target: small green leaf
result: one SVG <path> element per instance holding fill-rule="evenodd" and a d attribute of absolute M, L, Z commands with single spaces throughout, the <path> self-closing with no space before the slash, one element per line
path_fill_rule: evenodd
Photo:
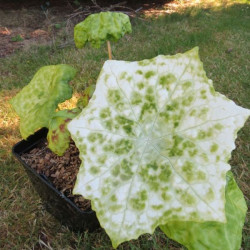
<path fill-rule="evenodd" d="M 85 90 L 83 92 L 83 96 L 79 98 L 78 102 L 77 103 L 77 107 L 81 108 L 82 109 L 87 106 L 87 105 L 93 94 L 96 86 L 94 85 L 90 85 L 89 87 L 85 88 Z"/>
<path fill-rule="evenodd" d="M 117 41 L 123 36 L 127 33 L 131 33 L 132 30 L 129 18 L 126 14 L 115 12 L 101 12 L 97 14 L 93 14 L 89 16 L 82 22 L 76 25 L 74 29 L 74 37 L 75 43 L 77 48 L 83 48 L 87 42 L 90 42 L 93 47 L 99 48 L 101 44 L 108 40 L 113 41 Z"/>
<path fill-rule="evenodd" d="M 49 123 L 49 131 L 47 135 L 48 145 L 49 148 L 56 154 L 60 156 L 62 156 L 67 149 L 68 149 L 70 141 L 70 134 L 67 128 L 67 124 L 82 111 L 79 107 L 74 109 L 70 110 L 63 110 L 56 112 L 54 116 L 51 119 Z"/>
<path fill-rule="evenodd" d="M 63 26 L 59 23 L 55 23 L 57 24 L 54 24 L 54 27 L 57 29 L 59 29 Z"/>
<path fill-rule="evenodd" d="M 237 185 L 233 177 L 233 175 L 230 170 L 227 174 L 226 197 L 226 202 L 225 207 L 227 222 L 225 223 L 213 222 L 211 221 L 202 223 L 190 221 L 174 221 L 170 222 L 165 225 L 160 226 L 161 230 L 170 238 L 182 244 L 191 250 L 209 250 L 207 249 L 216 250 L 238 250 L 241 246 L 242 230 L 244 223 L 247 210 L 246 201 L 245 203 L 244 197 L 241 191 Z"/>
<path fill-rule="evenodd" d="M 19 42 L 24 40 L 22 36 L 19 34 L 11 38 L 11 42 Z"/>
<path fill-rule="evenodd" d="M 20 131 L 23 138 L 26 139 L 29 135 L 33 134 L 36 130 L 42 127 L 46 127 L 48 128 L 50 120 L 54 114 L 58 104 L 66 100 L 71 98 L 72 94 L 72 89 L 68 82 L 73 79 L 76 73 L 76 70 L 70 66 L 62 64 L 60 65 L 56 65 L 46 66 L 39 69 L 29 84 L 22 89 L 10 102 L 20 118 Z"/>

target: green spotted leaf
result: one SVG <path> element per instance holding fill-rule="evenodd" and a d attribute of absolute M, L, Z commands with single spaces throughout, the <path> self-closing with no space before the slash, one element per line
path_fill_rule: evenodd
<path fill-rule="evenodd" d="M 70 134 L 67 128 L 67 124 L 82 111 L 79 107 L 71 110 L 63 110 L 56 112 L 54 116 L 51 119 L 49 123 L 49 130 L 47 136 L 48 143 L 48 147 L 55 153 L 60 156 L 62 156 L 68 148 L 70 143 Z"/>
<path fill-rule="evenodd" d="M 228 162 L 231 152 L 235 147 L 234 141 L 238 131 L 243 125 L 250 113 L 247 109 L 242 108 L 215 91 L 211 80 L 207 78 L 198 54 L 198 47 L 185 53 L 172 56 L 158 56 L 152 59 L 137 62 L 109 61 L 105 62 L 99 77 L 94 94 L 88 105 L 81 113 L 69 123 L 68 128 L 79 150 L 82 162 L 74 189 L 74 194 L 80 194 L 92 201 L 92 205 L 102 226 L 110 237 L 115 248 L 122 242 L 135 238 L 144 233 L 153 233 L 157 225 L 163 225 L 171 221 L 195 221 L 199 222 L 212 221 L 225 222 L 225 195 L 226 173 L 230 168 Z"/>
<path fill-rule="evenodd" d="M 189 221 L 173 221 L 166 224 L 167 225 L 160 226 L 161 230 L 169 237 L 177 241 L 185 246 L 191 250 L 209 250 L 207 249 L 216 250 L 238 250 L 241 246 L 242 230 L 244 223 L 247 210 L 246 202 L 242 193 L 235 181 L 231 172 L 229 171 L 227 175 L 226 196 L 226 200 L 225 209 L 227 221 L 226 223 L 214 222 L 211 221 L 202 223 Z"/>
<path fill-rule="evenodd" d="M 74 29 L 74 37 L 76 48 L 80 48 L 84 47 L 87 42 L 90 42 L 91 46 L 95 48 L 99 48 L 101 44 L 108 40 L 113 41 L 117 41 L 123 36 L 127 33 L 131 33 L 132 29 L 131 28 L 131 24 L 129 18 L 126 14 L 115 12 L 101 12 L 99 13 L 90 15 L 82 22 L 77 24 Z"/>
<path fill-rule="evenodd" d="M 48 127 L 50 120 L 55 113 L 58 104 L 66 100 L 71 98 L 72 94 L 72 87 L 67 83 L 75 77 L 76 70 L 70 66 L 62 64 L 60 65 L 55 65 L 45 66 L 39 69 L 29 84 L 24 87 L 10 102 L 20 118 L 20 131 L 23 138 L 26 139 L 29 135 L 33 134 L 36 130 L 42 127 Z"/>

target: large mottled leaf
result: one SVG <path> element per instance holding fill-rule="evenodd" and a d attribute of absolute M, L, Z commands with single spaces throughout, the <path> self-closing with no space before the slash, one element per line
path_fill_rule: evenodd
<path fill-rule="evenodd" d="M 48 127 L 50 119 L 54 114 L 58 104 L 72 97 L 72 89 L 68 82 L 75 76 L 76 70 L 70 66 L 62 64 L 60 65 L 55 65 L 45 66 L 39 69 L 29 84 L 24 87 L 11 101 L 11 103 L 20 118 L 20 131 L 23 138 L 26 139 L 29 135 L 33 134 L 36 130 L 42 127 Z"/>
<path fill-rule="evenodd" d="M 49 122 L 49 130 L 47 136 L 48 143 L 48 147 L 55 153 L 60 156 L 62 156 L 68 148 L 70 143 L 70 134 L 67 128 L 67 124 L 77 115 L 81 112 L 81 108 L 74 108 L 76 109 L 67 110 L 63 110 L 56 112 Z"/>
<path fill-rule="evenodd" d="M 207 78 L 198 54 L 198 47 L 185 53 L 172 56 L 158 56 L 150 60 L 144 60 L 139 62 L 107 61 L 104 65 L 99 77 L 94 94 L 88 105 L 81 113 L 69 123 L 68 128 L 79 150 L 82 163 L 73 192 L 92 200 L 92 205 L 102 226 L 111 238 L 114 247 L 127 240 L 135 238 L 144 233 L 152 233 L 158 225 L 163 225 L 170 221 L 214 221 L 225 222 L 225 195 L 226 173 L 230 168 L 228 162 L 231 152 L 235 147 L 234 141 L 238 130 L 242 127 L 250 112 L 246 109 L 242 108 L 215 91 L 211 81 Z"/>
<path fill-rule="evenodd" d="M 101 44 L 108 40 L 117 41 L 123 36 L 127 33 L 131 33 L 132 29 L 131 28 L 131 24 L 129 18 L 126 14 L 115 12 L 102 12 L 90 15 L 82 22 L 76 25 L 74 29 L 74 36 L 75 44 L 77 48 L 82 48 L 88 41 L 94 48 L 99 48 Z"/>
<path fill-rule="evenodd" d="M 242 230 L 244 223 L 247 210 L 246 201 L 245 203 L 244 197 L 241 191 L 238 187 L 235 181 L 231 172 L 229 171 L 227 175 L 226 196 L 226 202 L 225 209 L 226 213 L 227 223 L 211 222 L 207 222 L 201 223 L 189 221 L 176 221 L 170 222 L 163 226 L 160 226 L 161 230 L 169 237 L 175 240 L 184 245 L 191 250 L 222 250 L 239 250 L 241 246 Z"/>

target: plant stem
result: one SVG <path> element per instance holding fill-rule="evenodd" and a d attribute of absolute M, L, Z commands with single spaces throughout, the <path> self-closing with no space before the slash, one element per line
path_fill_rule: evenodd
<path fill-rule="evenodd" d="M 108 50 L 109 60 L 112 60 L 112 54 L 110 42 L 108 39 L 107 44 Z"/>

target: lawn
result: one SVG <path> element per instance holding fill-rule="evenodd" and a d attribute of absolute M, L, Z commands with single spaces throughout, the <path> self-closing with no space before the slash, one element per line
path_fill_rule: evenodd
<path fill-rule="evenodd" d="M 21 139 L 18 127 L 19 119 L 11 108 L 8 102 L 18 91 L 30 81 L 36 71 L 42 66 L 52 64 L 66 63 L 78 69 L 78 74 L 72 83 L 76 92 L 80 93 L 85 87 L 95 83 L 101 68 L 108 55 L 104 45 L 99 51 L 88 47 L 78 51 L 73 45 L 62 49 L 57 46 L 60 41 L 60 36 L 53 45 L 35 46 L 26 51 L 20 50 L 0 60 L 0 200 L 0 249 L 112 249 L 109 238 L 102 229 L 94 233 L 75 233 L 62 226 L 49 214 L 45 211 L 38 196 L 31 185 L 22 166 L 11 156 L 11 147 Z M 133 32 L 112 46 L 114 59 L 134 61 L 153 57 L 160 54 L 171 55 L 199 46 L 201 59 L 208 77 L 212 79 L 216 90 L 225 95 L 242 107 L 250 108 L 250 59 L 249 55 L 250 47 L 250 6 L 248 1 L 224 1 L 219 5 L 215 5 L 211 0 L 209 5 L 198 4 L 191 6 L 180 4 L 186 1 L 176 1 L 181 7 L 177 8 L 172 12 L 160 17 L 155 16 L 132 19 Z M 233 151 L 230 163 L 232 170 L 249 206 L 250 202 L 249 174 L 250 158 L 250 124 L 249 120 L 240 131 L 236 142 L 237 148 Z M 145 235 L 136 240 L 122 244 L 118 249 L 185 249 L 178 244 L 166 238 L 159 229 L 152 235 Z M 250 227 L 248 214 L 243 232 L 242 249 L 250 249 L 249 231 Z"/>

